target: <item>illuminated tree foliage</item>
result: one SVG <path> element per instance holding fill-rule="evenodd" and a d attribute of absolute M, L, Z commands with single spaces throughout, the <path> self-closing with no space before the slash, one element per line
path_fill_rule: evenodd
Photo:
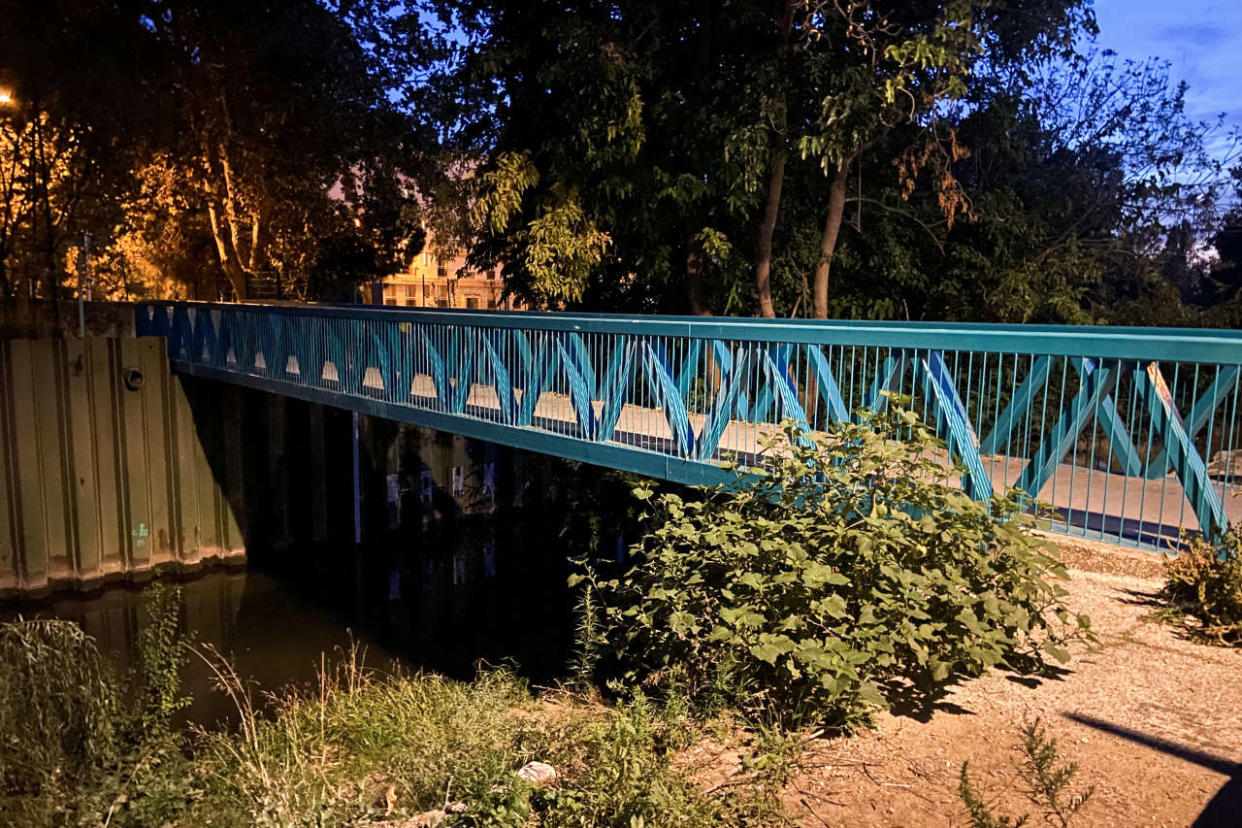
<path fill-rule="evenodd" d="M 51 296 L 84 232 L 94 235 L 102 287 L 132 292 L 245 298 L 256 281 L 272 284 L 286 297 L 305 296 L 318 258 L 348 239 L 370 250 L 368 270 L 345 274 L 353 283 L 390 272 L 421 247 L 422 235 L 412 181 L 431 144 L 430 136 L 389 100 L 389 69 L 360 38 L 344 10 L 305 0 L 191 2 L 187 0 L 54 0 L 39 4 L 5 2 L 0 40 L 0 82 L 11 100 L 0 112 L 0 195 L 4 198 L 0 246 L 7 292 Z"/>

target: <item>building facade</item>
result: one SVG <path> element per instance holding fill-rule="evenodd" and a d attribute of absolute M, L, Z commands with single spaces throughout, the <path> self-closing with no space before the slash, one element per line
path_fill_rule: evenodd
<path fill-rule="evenodd" d="M 463 251 L 445 252 L 428 243 L 423 252 L 417 255 L 408 270 L 385 278 L 382 283 L 382 302 L 385 306 L 474 309 L 483 310 L 519 310 L 524 308 L 520 303 L 503 296 L 503 281 L 498 268 L 485 272 L 468 270 Z"/>

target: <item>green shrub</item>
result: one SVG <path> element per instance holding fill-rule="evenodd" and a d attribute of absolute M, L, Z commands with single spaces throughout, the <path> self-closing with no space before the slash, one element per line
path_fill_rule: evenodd
<path fill-rule="evenodd" d="M 75 623 L 56 620 L 21 620 L 0 626 L 0 824 L 27 825 L 77 822 L 80 810 L 88 810 L 99 803 L 82 803 L 74 788 L 95 788 L 121 759 L 120 719 L 122 692 L 118 677 L 101 655 L 92 639 Z"/>
<path fill-rule="evenodd" d="M 140 669 L 128 680 L 99 651 L 94 640 L 73 622 L 58 620 L 19 620 L 0 627 L 0 826 L 160 824 L 179 813 L 190 795 L 188 766 L 168 725 L 169 716 L 180 704 L 180 668 L 184 660 L 179 628 L 180 590 L 156 585 L 144 593 L 145 622 L 139 632 Z"/>
<path fill-rule="evenodd" d="M 636 495 L 650 504 L 651 531 L 633 549 L 633 567 L 611 580 L 589 570 L 585 577 L 606 609 L 607 637 L 626 666 L 628 680 L 662 687 L 672 678 L 700 705 L 723 695 L 765 721 L 779 724 L 822 723 L 847 727 L 866 718 L 868 709 L 900 699 L 924 704 L 953 682 L 996 667 L 1026 674 L 1044 669 L 1046 657 L 1067 660 L 1062 644 L 1070 637 L 1090 634 L 1088 619 L 1068 613 L 1057 580 L 1067 576 L 1046 543 L 1027 532 L 1033 521 L 1013 493 L 980 503 L 945 482 L 942 442 L 911 414 L 895 407 L 862 423 L 837 426 L 826 434 L 807 434 L 788 424 L 765 445 L 767 463 L 747 474 L 743 485 L 686 496 L 637 488 Z"/>
<path fill-rule="evenodd" d="M 181 617 L 182 596 L 180 588 L 156 582 L 144 591 L 145 623 L 138 632 L 139 673 L 136 680 L 142 691 L 145 701 L 140 724 L 145 732 L 167 732 L 174 712 L 189 705 L 191 700 L 181 694 L 182 684 L 182 671 L 188 660 L 188 641 L 182 628 Z"/>
<path fill-rule="evenodd" d="M 1231 645 L 1242 645 L 1242 536 L 1234 529 L 1225 534 L 1219 545 L 1214 545 L 1199 537 L 1189 537 L 1186 548 L 1176 557 L 1165 560 L 1166 582 L 1159 597 L 1170 605 L 1164 617 L 1186 622 L 1194 638 L 1207 642 Z"/>

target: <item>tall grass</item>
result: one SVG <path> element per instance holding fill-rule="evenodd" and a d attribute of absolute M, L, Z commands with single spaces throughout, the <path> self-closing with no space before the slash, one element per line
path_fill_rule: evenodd
<path fill-rule="evenodd" d="M 408 821 L 457 826 L 655 826 L 774 825 L 782 821 L 773 788 L 741 785 L 725 794 L 710 794 L 674 768 L 674 757 L 691 741 L 695 724 L 675 707 L 654 707 L 639 691 L 613 707 L 593 696 L 565 691 L 535 694 L 509 669 L 482 669 L 470 683 L 398 668 L 382 671 L 366 665 L 363 649 L 354 646 L 337 658 L 322 657 L 317 682 L 265 693 L 239 673 L 228 659 L 210 646 L 188 647 L 179 629 L 176 594 L 157 589 L 150 597 L 137 670 L 124 675 L 101 655 L 94 641 L 69 621 L 22 621 L 0 626 L 0 826 L 335 826 Z M 238 714 L 229 729 L 172 728 L 170 715 L 184 703 L 178 676 L 188 651 L 204 661 Z M 559 773 L 552 786 L 536 789 L 516 772 L 532 759 L 551 763 Z"/>
<path fill-rule="evenodd" d="M 240 723 L 236 733 L 198 730 L 194 746 L 208 790 L 200 806 L 207 813 L 229 813 L 241 821 L 262 825 L 334 824 L 380 817 L 398 819 L 442 807 L 451 800 L 475 798 L 511 777 L 518 757 L 512 751 L 521 722 L 509 712 L 530 699 L 524 685 L 508 671 L 486 671 L 475 682 L 463 683 L 428 674 L 377 671 L 364 665 L 362 650 L 354 647 L 332 668 L 323 663 L 312 690 L 292 688 L 266 698 L 272 713 L 263 714 L 251 688 L 219 654 L 209 649 L 198 651 L 213 670 L 218 686 L 236 705 Z"/>
<path fill-rule="evenodd" d="M 145 622 L 139 634 L 139 668 L 126 675 L 100 653 L 95 641 L 75 623 L 59 620 L 22 620 L 0 625 L 0 826 L 110 825 L 125 821 L 158 825 L 179 812 L 189 790 L 187 768 L 177 737 L 170 731 L 171 714 L 182 705 L 179 670 L 184 660 L 179 620 L 180 596 L 176 589 L 157 585 L 147 591 Z"/>

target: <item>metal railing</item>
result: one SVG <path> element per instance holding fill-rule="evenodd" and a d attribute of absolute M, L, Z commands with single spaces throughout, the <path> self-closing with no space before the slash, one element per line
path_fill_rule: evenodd
<path fill-rule="evenodd" d="M 279 306 L 160 303 L 138 306 L 137 332 L 167 337 L 174 369 L 505 444 L 682 482 L 711 483 L 725 478 L 720 462 L 753 458 L 763 437 L 789 417 L 816 429 L 884 405 L 888 392 L 901 393 L 946 442 L 946 456 L 964 469 L 960 484 L 977 499 L 1015 485 L 1057 509 L 1048 527 L 1063 533 L 1161 549 L 1177 543 L 1181 530 L 1217 532 L 1240 518 L 1242 498 L 1235 498 L 1242 472 L 1242 419 L 1239 415 L 1242 334 L 1230 331 L 929 323 L 902 323 L 412 310 L 348 306 Z"/>

